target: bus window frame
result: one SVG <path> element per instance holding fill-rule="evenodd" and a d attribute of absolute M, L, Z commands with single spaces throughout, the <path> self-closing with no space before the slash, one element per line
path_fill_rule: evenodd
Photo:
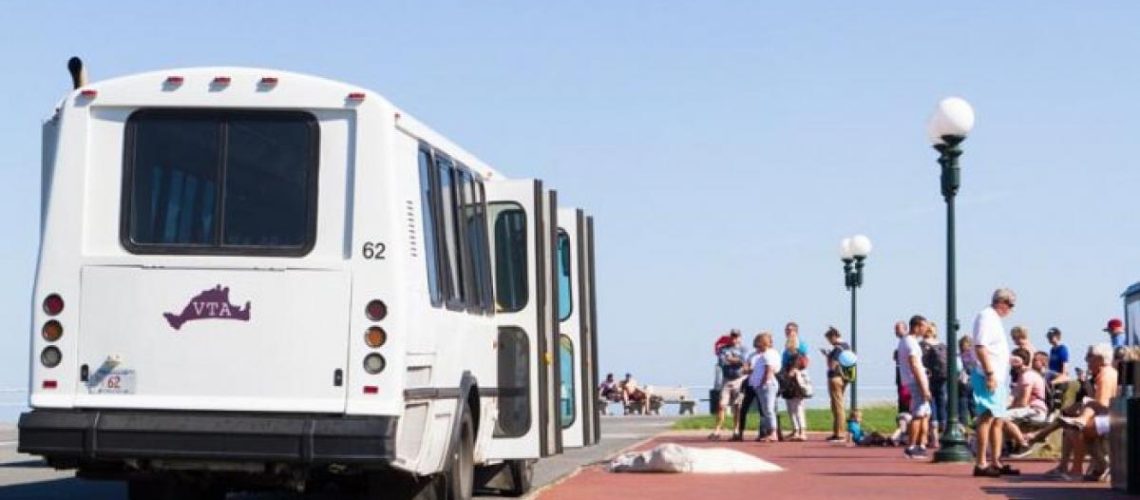
<path fill-rule="evenodd" d="M 560 357 L 563 353 L 564 348 L 568 347 L 569 357 L 568 363 L 570 376 L 568 383 L 565 377 L 559 377 L 560 382 L 563 386 L 568 387 L 570 414 L 569 421 L 563 421 L 562 407 L 563 403 L 561 396 L 563 387 L 559 387 L 558 415 L 560 428 L 564 430 L 571 428 L 577 421 L 577 406 L 578 402 L 575 393 L 576 390 L 574 362 L 576 349 L 574 341 L 570 336 L 560 333 L 558 347 Z"/>
<path fill-rule="evenodd" d="M 120 244 L 127 252 L 137 255 L 187 255 L 305 257 L 315 248 L 317 236 L 321 142 L 319 120 L 311 112 L 296 110 L 263 110 L 204 108 L 141 108 L 132 112 L 124 123 L 124 132 L 119 233 Z M 150 116 L 215 122 L 219 128 L 217 151 L 218 157 L 219 186 L 214 209 L 216 223 L 214 242 L 208 245 L 194 244 L 142 244 L 134 242 L 130 233 L 133 216 L 136 164 L 137 130 L 138 120 Z M 305 160 L 308 165 L 306 222 L 304 243 L 299 246 L 240 245 L 225 245 L 225 220 L 224 219 L 227 171 L 228 122 L 237 119 L 255 119 L 273 116 L 299 118 L 309 131 L 309 154 Z"/>
<path fill-rule="evenodd" d="M 434 149 L 425 143 L 421 142 L 417 153 L 417 177 L 419 174 L 421 153 L 426 155 L 428 179 L 426 181 L 430 183 L 431 195 L 428 200 L 429 206 L 425 207 L 421 206 L 421 231 L 424 214 L 430 214 L 432 218 L 432 232 L 429 236 L 424 229 L 424 239 L 423 252 L 425 256 L 425 267 L 429 258 L 435 261 L 436 274 L 435 279 L 439 297 L 431 295 L 431 282 L 428 283 L 429 298 L 433 308 L 441 308 L 449 296 L 447 283 L 450 279 L 450 271 L 444 272 L 445 260 L 444 253 L 446 249 L 441 247 L 442 236 L 440 232 L 440 214 L 442 210 L 440 206 L 440 183 L 434 157 Z M 434 255 L 428 255 L 427 238 L 433 238 Z M 422 183 L 420 187 L 421 205 L 423 197 L 423 188 Z M 430 273 L 425 269 L 429 282 L 431 279 Z M 425 180 L 420 178 L 421 183 Z"/>
<path fill-rule="evenodd" d="M 556 290 L 559 302 L 559 323 L 568 321 L 574 315 L 574 295 L 575 283 L 572 265 L 574 261 L 573 257 L 572 242 L 568 233 L 560 227 L 557 232 L 557 245 L 556 252 L 558 260 L 557 272 L 558 278 L 558 289 Z M 567 302 L 564 309 L 561 302 L 562 296 L 562 285 L 563 276 L 565 277 L 567 285 Z M 562 255 L 562 250 L 565 244 L 566 254 Z"/>
<path fill-rule="evenodd" d="M 515 201 L 497 201 L 488 204 L 488 218 L 490 231 L 488 237 L 490 241 L 494 241 L 495 245 L 490 245 L 490 257 L 494 270 L 491 277 L 494 288 L 492 295 L 492 303 L 496 313 L 516 313 L 527 308 L 533 298 L 534 293 L 531 289 L 529 278 L 530 270 L 529 268 L 532 248 L 528 245 L 527 237 L 529 232 L 527 228 L 531 216 L 521 204 Z M 522 286 L 525 287 L 523 300 L 517 308 L 507 308 L 502 306 L 498 299 L 502 289 L 499 285 L 498 276 L 500 269 L 498 262 L 499 249 L 496 230 L 498 222 L 498 217 L 509 211 L 517 211 L 523 216 L 523 228 L 521 232 L 524 238 L 523 247 L 524 255 L 522 266 Z M 503 208 L 495 212 L 499 207 Z M 490 219 L 493 214 L 494 220 Z"/>

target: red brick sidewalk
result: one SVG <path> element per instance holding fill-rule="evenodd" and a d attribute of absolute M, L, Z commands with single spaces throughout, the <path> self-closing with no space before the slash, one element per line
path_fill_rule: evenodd
<path fill-rule="evenodd" d="M 1022 470 L 1023 476 L 997 479 L 972 478 L 970 464 L 935 464 L 903 458 L 902 448 L 860 448 L 829 444 L 818 440 L 804 443 L 713 443 L 692 435 L 665 435 L 638 448 L 649 448 L 666 441 L 689 446 L 724 446 L 750 453 L 783 467 L 786 471 L 767 474 L 710 475 L 706 474 L 619 474 L 606 472 L 602 466 L 590 466 L 571 478 L 539 495 L 542 500 L 579 499 L 690 499 L 749 497 L 761 495 L 765 498 L 794 498 L 798 500 L 843 498 L 860 499 L 900 498 L 923 499 L 1024 498 L 1065 499 L 1093 498 L 1105 500 L 1130 497 L 1116 494 L 1104 484 L 1055 482 L 1044 479 L 1042 473 L 1055 465 L 1050 462 L 1012 461 L 1012 465 Z"/>

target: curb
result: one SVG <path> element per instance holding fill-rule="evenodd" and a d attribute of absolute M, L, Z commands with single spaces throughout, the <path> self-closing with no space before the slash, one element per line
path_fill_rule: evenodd
<path fill-rule="evenodd" d="M 594 462 L 577 466 L 571 471 L 543 486 L 534 490 L 522 498 L 525 500 L 534 500 L 542 493 L 559 485 L 576 476 L 586 467 L 594 465 L 600 462 L 606 462 L 621 454 L 642 446 L 647 443 L 661 436 L 670 432 L 668 429 L 658 433 L 622 448 Z"/>

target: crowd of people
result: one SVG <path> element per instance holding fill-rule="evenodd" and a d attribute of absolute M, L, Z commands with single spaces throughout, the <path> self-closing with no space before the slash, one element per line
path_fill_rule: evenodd
<path fill-rule="evenodd" d="M 820 350 L 827 365 L 827 386 L 832 418 L 830 441 L 863 445 L 904 446 L 904 457 L 925 459 L 949 427 L 949 384 L 957 385 L 957 423 L 972 430 L 971 448 L 975 455 L 974 476 L 991 477 L 1021 474 L 1005 460 L 1033 455 L 1052 433 L 1061 432 L 1061 460 L 1047 475 L 1060 480 L 1108 481 L 1109 472 L 1107 444 L 1110 401 L 1120 393 L 1122 363 L 1140 358 L 1139 339 L 1127 339 L 1122 320 L 1111 319 L 1104 330 L 1110 335 L 1109 341 L 1087 347 L 1085 371 L 1075 365 L 1058 327 L 1046 331 L 1047 349 L 1037 350 L 1026 327 L 1014 326 L 1007 336 L 1003 320 L 1012 314 L 1017 301 L 1014 291 L 1004 288 L 994 291 L 989 305 L 976 315 L 972 328 L 958 340 L 956 357 L 939 338 L 936 325 L 920 314 L 894 324 L 897 347 L 894 354 L 898 405 L 897 428 L 889 433 L 864 431 L 861 411 L 845 412 L 845 393 L 856 372 L 856 357 L 835 327 L 823 334 L 828 346 Z M 813 397 L 813 386 L 807 371 L 809 347 L 794 321 L 785 325 L 783 350 L 777 349 L 773 334 L 763 330 L 752 339 L 750 352 L 745 349 L 741 332 L 734 330 L 716 341 L 719 396 L 715 427 L 708 439 L 722 439 L 729 413 L 733 416 L 730 440 L 742 441 L 750 408 L 758 406 L 761 420 L 756 441 L 806 441 L 805 398 Z M 776 400 L 785 399 L 791 431 L 780 433 Z"/>
<path fill-rule="evenodd" d="M 804 400 L 813 396 L 814 388 L 807 370 L 810 358 L 808 342 L 801 336 L 797 322 L 788 322 L 784 329 L 784 346 L 782 351 L 776 347 L 773 333 L 764 330 L 752 338 L 752 351 L 746 354 L 741 333 L 737 329 L 718 340 L 715 348 L 718 361 L 719 392 L 715 428 L 708 438 L 714 440 L 721 439 L 728 413 L 733 415 L 730 440 L 743 441 L 749 411 L 756 404 L 761 420 L 756 441 L 768 442 L 781 440 L 806 441 L 807 424 Z M 823 334 L 828 346 L 820 350 L 827 363 L 827 384 L 834 424 L 829 441 L 838 442 L 846 440 L 845 395 L 847 387 L 855 376 L 855 356 L 836 328 L 830 328 Z M 778 399 L 784 399 L 792 431 L 785 436 L 780 431 L 776 410 Z"/>

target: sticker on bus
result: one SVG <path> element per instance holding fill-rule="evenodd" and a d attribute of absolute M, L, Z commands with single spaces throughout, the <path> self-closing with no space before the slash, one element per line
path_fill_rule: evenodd
<path fill-rule="evenodd" d="M 91 394 L 134 394 L 136 391 L 136 372 L 132 369 L 123 369 L 121 370 L 112 370 L 102 377 L 91 382 L 88 386 L 88 392 Z"/>

